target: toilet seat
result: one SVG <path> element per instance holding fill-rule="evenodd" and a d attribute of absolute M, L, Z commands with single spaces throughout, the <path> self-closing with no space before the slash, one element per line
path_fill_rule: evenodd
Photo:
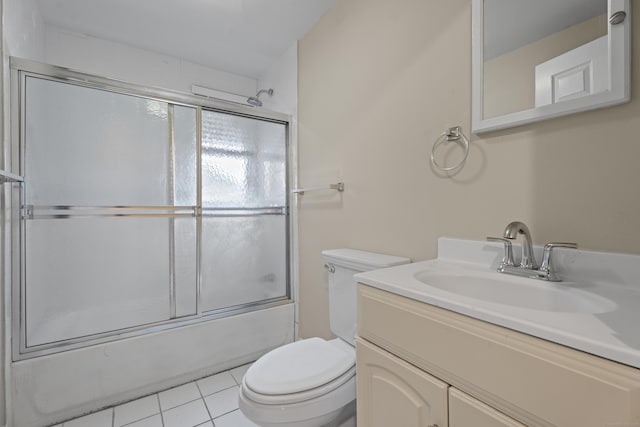
<path fill-rule="evenodd" d="M 248 398 L 258 403 L 278 405 L 294 403 L 312 399 L 327 394 L 343 385 L 355 376 L 355 351 L 351 346 L 339 339 L 329 341 L 319 338 L 310 338 L 285 345 L 269 353 L 252 365 L 243 378 L 243 391 Z"/>
<path fill-rule="evenodd" d="M 243 392 L 248 398 L 258 403 L 270 405 L 283 405 L 305 401 L 319 397 L 327 394 L 338 388 L 350 380 L 354 378 L 355 374 L 355 366 L 339 377 L 328 383 L 305 391 L 294 393 L 275 395 L 266 395 L 254 392 L 243 380 Z"/>
<path fill-rule="evenodd" d="M 293 403 L 283 404 L 268 404 L 256 402 L 248 396 L 244 381 L 241 386 L 239 396 L 239 406 L 245 416 L 258 425 L 265 427 L 312 427 L 323 426 L 335 419 L 350 405 L 355 401 L 356 393 L 356 379 L 355 374 L 341 385 L 327 393 L 311 399 Z M 355 412 L 355 406 L 351 410 Z"/>

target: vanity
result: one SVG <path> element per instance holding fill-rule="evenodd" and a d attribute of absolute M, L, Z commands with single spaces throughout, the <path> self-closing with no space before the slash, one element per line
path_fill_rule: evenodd
<path fill-rule="evenodd" d="M 563 281 L 556 283 L 505 275 L 495 271 L 502 257 L 501 244 L 441 238 L 438 243 L 438 259 L 358 274 L 358 331 L 357 350 L 358 425 L 366 427 L 400 426 L 477 427 L 512 426 L 621 427 L 640 426 L 640 256 L 559 249 L 553 254 L 557 273 Z"/>
<path fill-rule="evenodd" d="M 527 227 L 517 221 L 508 225 L 504 238 L 491 238 L 495 243 L 439 238 L 437 259 L 358 274 L 357 399 L 358 426 L 364 427 L 525 427 L 640 427 L 640 256 L 584 251 L 569 243 L 549 243 L 544 248 L 532 247 Z M 630 0 L 602 0 L 570 2 L 527 2 L 472 0 L 472 132 L 482 133 L 622 103 L 630 100 L 631 22 Z M 513 259 L 511 240 L 517 235 L 527 236 L 524 247 L 512 247 L 522 258 Z M 435 166 L 447 172 L 458 167 L 441 168 L 431 156 Z"/>

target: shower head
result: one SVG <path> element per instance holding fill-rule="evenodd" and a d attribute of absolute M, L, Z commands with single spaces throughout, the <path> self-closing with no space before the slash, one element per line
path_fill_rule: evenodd
<path fill-rule="evenodd" d="M 262 106 L 262 101 L 261 101 L 255 96 L 253 97 L 249 97 L 246 102 L 251 105 L 259 107 Z"/>
<path fill-rule="evenodd" d="M 262 102 L 259 98 L 259 97 L 262 93 L 266 93 L 270 96 L 274 95 L 273 94 L 273 89 L 269 89 L 267 90 L 259 90 L 255 96 L 251 97 L 248 98 L 246 102 L 251 105 L 253 106 L 260 107 L 262 106 Z"/>

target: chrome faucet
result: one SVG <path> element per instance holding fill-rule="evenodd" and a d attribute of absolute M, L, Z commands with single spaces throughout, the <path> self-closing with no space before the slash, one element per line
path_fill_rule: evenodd
<path fill-rule="evenodd" d="M 549 281 L 561 281 L 551 266 L 551 255 L 553 248 L 559 247 L 576 249 L 578 244 L 572 243 L 549 243 L 544 246 L 542 265 L 538 267 L 533 250 L 532 240 L 530 232 L 527 226 L 523 222 L 515 221 L 508 224 L 504 232 L 504 238 L 491 237 L 487 237 L 488 241 L 502 242 L 504 245 L 504 256 L 497 270 L 499 272 Z M 522 235 L 523 240 L 522 245 L 522 255 L 520 264 L 516 267 L 513 258 L 512 245 L 511 240 L 516 239 L 518 235 Z"/>
<path fill-rule="evenodd" d="M 536 269 L 538 268 L 533 251 L 531 234 L 528 228 L 524 223 L 517 221 L 513 221 L 506 226 L 504 233 L 504 238 L 512 240 L 516 239 L 518 235 L 522 235 L 523 239 L 522 246 L 522 255 L 520 267 L 530 269 Z"/>

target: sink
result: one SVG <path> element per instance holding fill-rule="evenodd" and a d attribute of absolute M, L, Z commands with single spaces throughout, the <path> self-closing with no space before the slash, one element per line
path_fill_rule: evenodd
<path fill-rule="evenodd" d="M 418 280 L 427 285 L 449 293 L 493 303 L 542 311 L 574 313 L 587 313 L 592 314 L 609 312 L 616 309 L 617 305 L 612 301 L 595 294 L 573 287 L 567 282 L 553 283 L 512 276 L 506 276 L 499 273 L 452 271 L 427 271 L 419 271 L 413 276 Z"/>
<path fill-rule="evenodd" d="M 637 330 L 640 323 L 640 255 L 616 254 L 583 250 L 558 251 L 552 262 L 564 281 L 556 283 L 499 273 L 495 270 L 503 254 L 501 245 L 479 241 L 445 238 L 439 238 L 438 243 L 438 258 L 431 259 L 394 267 L 360 273 L 354 276 L 362 286 L 363 291 L 368 287 L 427 304 L 424 309 L 436 313 L 442 309 L 540 338 L 635 367 L 640 369 L 640 335 Z M 533 247 L 538 255 L 544 250 L 540 247 Z"/>

